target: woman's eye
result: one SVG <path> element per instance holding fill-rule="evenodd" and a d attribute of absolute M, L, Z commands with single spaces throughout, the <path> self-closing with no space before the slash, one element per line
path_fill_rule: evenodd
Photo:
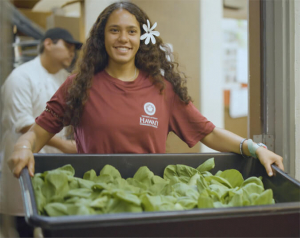
<path fill-rule="evenodd" d="M 129 33 L 132 34 L 136 33 L 136 31 L 134 30 L 130 30 Z"/>
<path fill-rule="evenodd" d="M 119 31 L 117 30 L 119 29 L 111 29 L 111 32 L 115 32 L 114 33 Z"/>

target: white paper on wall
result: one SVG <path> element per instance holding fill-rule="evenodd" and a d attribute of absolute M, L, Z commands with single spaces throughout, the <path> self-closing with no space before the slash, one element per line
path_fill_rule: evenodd
<path fill-rule="evenodd" d="M 241 48 L 240 47 L 237 51 L 236 69 L 236 81 L 240 83 L 248 83 L 248 54 L 247 49 Z"/>
<path fill-rule="evenodd" d="M 237 82 L 243 83 L 247 84 L 248 82 L 248 53 L 246 48 L 239 48 L 237 49 L 236 74 L 236 78 Z"/>
<path fill-rule="evenodd" d="M 244 117 L 248 115 L 248 89 L 246 88 L 242 88 L 238 89 L 232 89 L 230 92 L 230 98 L 229 113 L 232 118 Z"/>

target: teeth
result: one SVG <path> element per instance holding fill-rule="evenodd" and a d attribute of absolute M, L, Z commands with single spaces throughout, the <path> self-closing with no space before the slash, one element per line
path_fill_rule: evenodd
<path fill-rule="evenodd" d="M 119 51 L 126 52 L 130 49 L 127 48 L 119 47 L 117 48 Z"/>

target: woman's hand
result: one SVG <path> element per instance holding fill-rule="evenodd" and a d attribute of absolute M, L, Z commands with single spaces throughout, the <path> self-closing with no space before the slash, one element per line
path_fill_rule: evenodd
<path fill-rule="evenodd" d="M 14 151 L 11 156 L 8 160 L 8 165 L 15 177 L 19 178 L 21 172 L 24 167 L 28 167 L 28 170 L 31 177 L 35 176 L 34 175 L 34 168 L 35 163 L 33 153 L 30 148 L 19 148 L 16 144 Z M 77 153 L 77 150 L 75 142 L 70 140 L 62 140 L 61 146 L 60 149 L 61 149 L 63 153 Z"/>
<path fill-rule="evenodd" d="M 256 154 L 261 163 L 265 168 L 267 173 L 269 176 L 273 176 L 273 173 L 271 165 L 274 164 L 280 168 L 278 169 L 284 170 L 283 161 L 282 163 L 283 159 L 282 157 L 263 147 L 259 147 L 256 151 Z"/>
<path fill-rule="evenodd" d="M 201 140 L 205 145 L 215 150 L 223 152 L 232 152 L 240 154 L 240 143 L 243 138 L 229 131 L 216 127 L 213 131 Z M 273 164 L 277 165 L 281 170 L 285 170 L 282 162 L 283 158 L 269 150 L 268 150 L 263 147 L 259 147 L 256 151 L 256 155 L 257 155 L 261 163 L 265 168 L 268 175 L 272 177 L 273 173 L 271 166 Z M 251 155 L 248 148 L 248 141 L 244 141 L 242 150 L 244 154 L 248 156 Z"/>
<path fill-rule="evenodd" d="M 7 162 L 10 169 L 15 177 L 19 178 L 21 172 L 23 168 L 27 166 L 29 171 L 30 176 L 33 177 L 34 175 L 34 167 L 35 163 L 33 153 L 39 152 L 42 147 L 46 145 L 46 143 L 55 135 L 48 132 L 38 125 L 35 122 L 30 129 L 25 134 L 21 135 L 14 147 L 14 150 Z"/>
<path fill-rule="evenodd" d="M 16 178 L 19 178 L 21 172 L 23 168 L 27 166 L 30 176 L 33 177 L 34 175 L 34 167 L 35 163 L 34 158 L 32 151 L 28 148 L 18 148 L 20 149 L 15 149 L 11 156 L 8 160 L 7 162 L 10 169 Z"/>

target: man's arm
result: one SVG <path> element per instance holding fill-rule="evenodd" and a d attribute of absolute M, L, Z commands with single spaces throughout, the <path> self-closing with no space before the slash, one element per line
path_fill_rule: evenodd
<path fill-rule="evenodd" d="M 74 140 L 67 140 L 61 139 L 61 138 L 57 136 L 53 136 L 47 143 L 46 145 L 54 147 L 58 149 L 64 153 L 77 153 L 77 150 L 76 145 Z M 20 131 L 23 135 L 24 134 L 34 125 L 30 125 L 30 126 L 23 127 Z"/>

